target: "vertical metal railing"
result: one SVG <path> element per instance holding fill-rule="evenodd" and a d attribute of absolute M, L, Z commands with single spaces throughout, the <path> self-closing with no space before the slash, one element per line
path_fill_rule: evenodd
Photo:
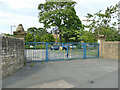
<path fill-rule="evenodd" d="M 99 42 L 98 44 L 98 48 L 97 46 L 98 52 L 98 59 L 99 57 Z"/>
<path fill-rule="evenodd" d="M 46 43 L 46 61 L 48 61 L 48 43 Z"/>
<path fill-rule="evenodd" d="M 68 50 L 68 42 L 67 44 L 67 60 L 69 55 Z"/>
<path fill-rule="evenodd" d="M 86 43 L 83 44 L 84 54 L 84 59 L 86 59 Z"/>
<path fill-rule="evenodd" d="M 50 61 L 66 60 L 70 59 L 68 60 L 77 59 L 81 59 L 94 58 L 98 58 L 99 56 L 99 44 L 97 43 L 73 43 L 75 42 L 67 43 L 57 43 L 53 42 L 49 43 L 43 42 L 45 43 L 41 42 L 28 42 L 26 43 L 25 44 L 25 58 L 27 62 L 36 62 L 47 61 L 45 62 Z M 68 48 L 65 50 L 60 50 L 62 49 L 56 50 L 52 50 L 49 48 L 53 46 L 54 45 L 59 45 L 61 47 L 65 46 Z M 34 47 L 31 47 L 32 46 Z"/>

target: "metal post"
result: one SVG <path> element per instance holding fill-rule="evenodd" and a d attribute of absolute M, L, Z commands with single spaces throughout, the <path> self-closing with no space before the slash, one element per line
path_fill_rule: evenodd
<path fill-rule="evenodd" d="M 34 42 L 35 46 L 35 62 L 36 60 L 36 42 Z"/>
<path fill-rule="evenodd" d="M 83 44 L 84 48 L 84 59 L 86 59 L 86 43 Z"/>
<path fill-rule="evenodd" d="M 46 61 L 48 61 L 48 43 L 46 43 Z"/>
<path fill-rule="evenodd" d="M 99 42 L 98 44 L 98 59 L 99 57 Z"/>
<path fill-rule="evenodd" d="M 11 36 L 12 34 L 12 27 L 17 27 L 15 25 L 11 25 Z"/>
<path fill-rule="evenodd" d="M 68 49 L 68 42 L 67 45 L 67 60 L 68 58 L 68 54 L 69 56 Z"/>
<path fill-rule="evenodd" d="M 11 36 L 12 34 L 12 25 L 11 27 Z"/>

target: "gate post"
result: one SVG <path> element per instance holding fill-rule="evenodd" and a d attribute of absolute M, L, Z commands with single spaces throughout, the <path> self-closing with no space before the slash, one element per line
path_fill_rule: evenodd
<path fill-rule="evenodd" d="M 86 43 L 83 44 L 84 50 L 84 59 L 86 59 Z"/>
<path fill-rule="evenodd" d="M 103 43 L 105 42 L 106 38 L 106 36 L 104 35 L 97 35 L 97 39 L 99 44 L 99 56 L 102 57 L 103 57 Z"/>
<path fill-rule="evenodd" d="M 99 42 L 98 44 L 98 59 L 99 57 Z"/>
<path fill-rule="evenodd" d="M 68 49 L 68 42 L 67 45 L 67 60 L 68 58 L 68 54 L 69 56 Z"/>
<path fill-rule="evenodd" d="M 46 43 L 46 60 L 48 63 L 48 43 Z"/>

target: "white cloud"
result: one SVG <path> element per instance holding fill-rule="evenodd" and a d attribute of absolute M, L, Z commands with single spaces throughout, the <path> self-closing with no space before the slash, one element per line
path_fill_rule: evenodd
<path fill-rule="evenodd" d="M 39 4 L 44 2 L 44 0 L 22 0 L 24 1 L 18 0 L 3 0 L 5 1 L 1 2 L 0 18 L 0 31 L 4 33 L 10 33 L 10 26 L 12 25 L 16 25 L 16 26 L 21 23 L 22 24 L 23 24 L 25 30 L 27 30 L 27 28 L 32 27 L 43 27 L 43 25 L 38 22 L 38 17 L 37 13 L 38 13 L 37 9 L 38 5 Z M 27 11 L 28 10 L 31 12 L 27 12 L 23 11 L 23 9 Z M 8 10 L 4 8 L 8 8 L 9 6 L 9 9 Z M 34 13 L 36 13 L 32 15 L 28 15 L 31 14 Z M 15 28 L 12 29 L 15 30 Z M 9 10 L 11 11 L 8 11 Z"/>
<path fill-rule="evenodd" d="M 0 11 L 0 17 L 4 17 L 2 16 L 7 17 L 13 15 L 11 13 L 7 13 L 2 11 Z"/>
<path fill-rule="evenodd" d="M 17 9 L 26 8 L 36 8 L 37 6 L 35 5 L 42 3 L 46 2 L 44 1 L 46 0 L 4 0 L 3 3 L 7 4 L 9 7 Z"/>
<path fill-rule="evenodd" d="M 30 27 L 38 27 L 36 28 L 41 27 L 43 27 L 43 25 L 38 22 L 38 18 L 33 16 L 27 16 L 15 14 L 14 13 L 12 14 L 13 13 L 8 13 L 0 11 L 0 31 L 1 29 L 3 33 L 10 33 L 10 26 L 13 25 L 17 26 L 17 25 L 21 23 L 22 24 L 23 24 L 25 30 L 26 30 Z M 15 30 L 15 29 L 16 28 L 12 29 Z"/>
<path fill-rule="evenodd" d="M 77 2 L 77 5 L 75 6 L 76 12 L 79 17 L 83 17 L 87 15 L 87 13 L 89 13 L 93 14 L 99 11 L 99 10 L 103 10 L 108 7 L 112 5 L 114 5 L 118 3 L 120 1 L 118 0 L 73 0 Z"/>
<path fill-rule="evenodd" d="M 1 4 L 0 9 L 0 32 L 7 33 L 9 32 L 10 34 L 10 26 L 12 25 L 16 25 L 16 26 L 21 23 L 23 24 L 25 30 L 27 30 L 27 28 L 35 26 L 33 27 L 42 27 L 43 25 L 38 22 L 38 9 L 37 11 L 38 4 L 43 3 L 46 1 L 44 0 L 2 0 L 0 4 Z M 76 7 L 75 7 L 77 14 L 80 18 L 82 20 L 84 20 L 86 15 L 88 14 L 86 13 L 94 13 L 98 11 L 107 7 L 108 6 L 113 5 L 119 2 L 119 0 L 75 0 L 77 3 Z M 85 24 L 85 22 L 81 22 L 84 24 Z M 18 11 L 18 12 L 15 11 L 19 10 Z M 7 8 L 9 9 L 4 9 Z M 11 11 L 8 11 L 9 10 Z M 29 12 L 26 12 L 27 11 Z"/>
<path fill-rule="evenodd" d="M 85 4 L 90 3 L 88 4 L 95 3 L 99 3 L 97 4 L 102 3 L 104 3 L 102 4 L 107 3 L 111 4 L 118 3 L 120 1 L 118 0 L 73 0 L 76 1 L 78 3 L 84 3 Z"/>

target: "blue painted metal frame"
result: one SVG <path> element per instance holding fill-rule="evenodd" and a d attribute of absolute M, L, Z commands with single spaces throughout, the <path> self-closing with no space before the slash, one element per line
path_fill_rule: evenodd
<path fill-rule="evenodd" d="M 68 54 L 69 56 L 68 49 L 68 42 L 67 45 L 67 60 L 68 58 Z"/>
<path fill-rule="evenodd" d="M 98 59 L 99 57 L 99 42 L 98 44 Z"/>
<path fill-rule="evenodd" d="M 47 42 L 26 42 L 25 45 L 28 45 L 33 44 L 34 46 L 35 47 L 33 52 L 35 57 L 35 60 L 25 61 L 28 62 L 42 62 L 55 61 L 62 61 L 67 60 L 80 59 L 84 59 L 95 58 L 99 58 L 99 44 L 97 43 L 83 43 L 73 42 L 65 43 L 67 42 L 60 43 L 62 42 L 57 43 L 53 42 L 45 43 Z M 54 45 L 55 44 L 59 44 L 63 45 L 67 44 L 67 51 L 66 49 L 67 58 L 65 59 L 66 58 L 62 59 L 57 59 L 53 60 L 55 59 L 49 60 L 49 57 L 48 48 L 49 50 L 48 45 Z M 78 45 L 78 46 L 81 45 L 83 46 L 83 58 L 78 57 L 74 58 L 68 58 L 69 53 L 68 49 L 69 50 L 68 46 L 69 48 L 69 44 L 70 46 L 71 44 L 73 49 L 73 45 Z M 39 44 L 37 45 L 42 44 L 46 45 L 46 50 L 45 48 L 46 52 L 45 50 L 46 57 L 45 60 L 36 60 L 36 54 L 35 56 L 36 52 L 36 45 Z M 86 54 L 88 54 L 86 52 L 86 48 L 87 46 L 85 45 L 96 45 L 97 47 L 97 56 L 88 57 Z M 27 59 L 26 55 L 25 54 L 25 59 Z"/>
<path fill-rule="evenodd" d="M 83 44 L 84 52 L 84 59 L 86 59 L 86 43 Z"/>
<path fill-rule="evenodd" d="M 48 61 L 48 43 L 46 43 L 46 61 Z"/>

